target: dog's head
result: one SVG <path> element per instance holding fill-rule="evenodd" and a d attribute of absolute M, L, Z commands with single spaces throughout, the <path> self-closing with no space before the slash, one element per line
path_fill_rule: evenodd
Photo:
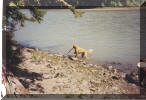
<path fill-rule="evenodd" d="M 73 48 L 77 48 L 79 46 L 77 44 L 73 44 Z"/>

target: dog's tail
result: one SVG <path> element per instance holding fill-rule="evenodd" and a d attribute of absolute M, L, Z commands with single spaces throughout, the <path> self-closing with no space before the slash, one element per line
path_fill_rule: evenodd
<path fill-rule="evenodd" d="M 89 48 L 88 53 L 92 53 L 93 51 L 93 49 L 90 49 Z"/>

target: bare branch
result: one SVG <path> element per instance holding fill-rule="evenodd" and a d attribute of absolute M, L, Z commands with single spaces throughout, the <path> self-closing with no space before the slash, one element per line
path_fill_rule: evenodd
<path fill-rule="evenodd" d="M 71 10 L 75 16 L 76 17 L 82 17 L 82 14 L 85 12 L 78 11 L 74 8 L 76 7 L 74 7 L 64 0 L 58 0 L 56 1 L 61 2 Z"/>

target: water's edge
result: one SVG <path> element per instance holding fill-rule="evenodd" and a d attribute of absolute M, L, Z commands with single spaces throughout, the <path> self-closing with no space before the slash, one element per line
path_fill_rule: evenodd
<path fill-rule="evenodd" d="M 87 62 L 92 65 L 95 66 L 93 65 L 100 66 L 101 66 L 105 68 L 105 69 L 109 69 L 107 68 L 111 67 L 119 71 L 120 72 L 128 74 L 135 73 L 137 73 L 138 69 L 137 65 L 134 66 L 131 64 L 132 65 L 128 64 L 130 65 L 125 65 L 121 63 L 117 62 L 113 62 L 107 63 L 106 62 L 102 64 L 97 63 L 93 63 L 90 59 L 91 58 L 87 59 L 88 61 Z M 60 53 L 60 52 L 55 53 L 48 50 L 42 50 L 36 47 L 27 46 L 25 45 L 26 46 L 19 44 L 18 44 L 15 46 L 21 47 L 26 49 L 30 49 L 39 51 L 44 52 L 48 52 L 54 55 L 57 55 L 55 54 L 67 57 L 68 56 L 72 56 L 73 58 L 73 55 L 69 55 L 68 53 L 68 55 Z M 83 61 L 85 60 L 86 62 L 86 59 L 83 59 L 79 57 L 78 59 L 77 57 L 78 60 Z"/>

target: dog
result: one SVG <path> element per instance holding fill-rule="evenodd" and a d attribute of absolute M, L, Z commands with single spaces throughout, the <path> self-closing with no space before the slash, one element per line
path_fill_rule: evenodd
<path fill-rule="evenodd" d="M 88 53 L 92 53 L 93 50 L 92 49 L 86 50 L 82 48 L 81 48 L 76 44 L 74 42 L 73 47 L 68 53 L 73 49 L 75 50 L 74 55 L 75 53 L 75 57 L 79 57 L 78 56 L 80 53 L 83 59 L 84 57 L 87 58 L 88 58 L 87 55 Z"/>

